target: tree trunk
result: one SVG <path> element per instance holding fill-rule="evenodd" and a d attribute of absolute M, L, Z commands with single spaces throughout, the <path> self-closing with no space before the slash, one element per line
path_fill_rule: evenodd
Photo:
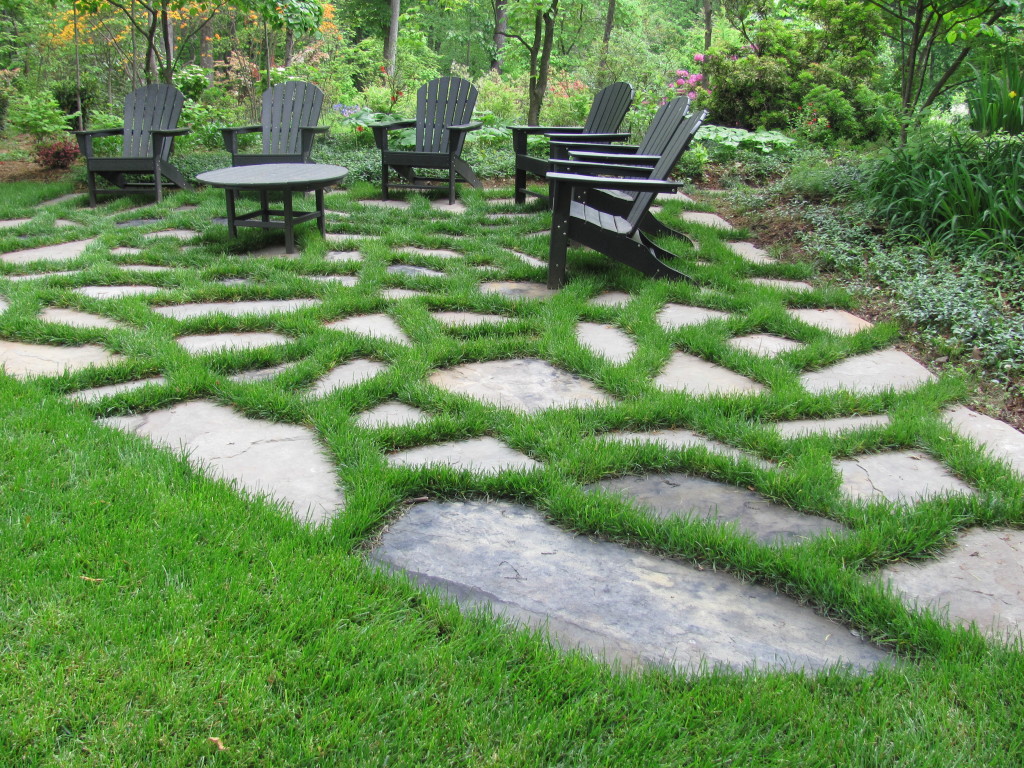
<path fill-rule="evenodd" d="M 292 63 L 294 53 L 295 41 L 295 36 L 293 30 L 290 28 L 286 28 L 285 49 L 285 53 L 284 66 L 287 67 Z"/>
<path fill-rule="evenodd" d="M 504 47 L 506 42 L 506 35 L 508 23 L 507 16 L 507 4 L 508 0 L 495 0 L 494 6 L 495 18 L 495 22 L 493 38 L 494 46 L 494 51 L 491 62 L 491 70 L 500 74 L 503 66 Z"/>
<path fill-rule="evenodd" d="M 602 53 L 599 68 L 602 71 L 606 69 L 611 37 L 614 26 L 615 13 L 616 9 L 616 0 L 608 0 L 602 43 Z"/>
<path fill-rule="evenodd" d="M 527 120 L 528 125 L 538 125 L 540 113 L 547 87 L 551 53 L 553 47 L 555 19 L 558 12 L 558 0 L 554 0 L 546 12 L 537 12 L 535 20 L 535 30 L 534 45 L 531 51 L 531 70 L 529 88 L 529 104 Z"/>
<path fill-rule="evenodd" d="M 211 84 L 213 80 L 213 70 L 212 37 L 211 33 L 212 29 L 211 21 L 208 19 L 202 26 L 199 36 L 200 40 L 199 61 L 200 66 L 207 70 L 207 79 Z"/>
<path fill-rule="evenodd" d="M 173 74 L 175 50 L 175 41 L 173 25 L 169 17 L 167 5 L 162 4 L 160 14 L 160 23 L 164 46 L 163 79 L 166 84 L 173 85 Z"/>
<path fill-rule="evenodd" d="M 703 0 L 704 24 L 705 31 L 704 48 L 705 51 L 711 48 L 712 43 L 713 23 L 713 17 L 712 0 Z"/>
<path fill-rule="evenodd" d="M 390 0 L 390 11 L 391 9 L 390 21 L 384 51 L 385 68 L 388 76 L 394 78 L 397 67 L 397 49 L 399 28 L 400 8 L 400 0 Z"/>

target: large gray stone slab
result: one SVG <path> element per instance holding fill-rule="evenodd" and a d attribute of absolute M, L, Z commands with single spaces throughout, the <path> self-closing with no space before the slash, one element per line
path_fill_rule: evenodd
<path fill-rule="evenodd" d="M 0 366 L 9 375 L 22 379 L 32 376 L 42 376 L 57 375 L 86 368 L 92 366 L 103 366 L 123 360 L 122 356 L 111 353 L 99 346 L 89 345 L 70 347 L 30 344 L 0 340 Z"/>
<path fill-rule="evenodd" d="M 468 364 L 434 372 L 429 378 L 430 383 L 454 393 L 467 396 L 492 405 L 530 413 L 556 407 L 608 405 L 613 402 L 611 397 L 586 380 L 557 368 L 544 360 L 534 359 L 513 359 Z"/>
<path fill-rule="evenodd" d="M 31 221 L 31 218 L 18 218 L 20 219 L 0 220 L 0 229 L 8 229 L 18 227 Z"/>
<path fill-rule="evenodd" d="M 671 331 L 682 327 L 701 324 L 710 320 L 724 319 L 730 317 L 728 313 L 722 311 L 693 306 L 668 303 L 657 313 L 657 321 L 664 328 Z"/>
<path fill-rule="evenodd" d="M 678 449 L 699 446 L 713 453 L 736 459 L 744 459 L 764 468 L 773 467 L 770 463 L 744 451 L 686 429 L 677 428 L 636 432 L 611 432 L 600 435 L 599 439 L 623 443 L 644 444 L 654 444 L 670 449 Z"/>
<path fill-rule="evenodd" d="M 357 250 L 331 250 L 325 256 L 325 260 L 333 262 L 360 262 L 364 260 L 363 255 Z"/>
<path fill-rule="evenodd" d="M 728 369 L 687 353 L 675 352 L 670 358 L 662 373 L 654 379 L 655 386 L 668 391 L 683 391 L 693 395 L 758 393 L 764 390 L 764 386 L 759 383 Z"/>
<path fill-rule="evenodd" d="M 958 434 L 969 439 L 983 448 L 987 454 L 998 460 L 1002 461 L 1011 467 L 1020 475 L 1024 476 L 1024 434 L 1006 423 L 978 413 L 962 405 L 945 411 L 943 418 Z"/>
<path fill-rule="evenodd" d="M 784 291 L 803 292 L 808 292 L 813 290 L 813 286 L 806 282 L 781 279 L 765 278 L 751 278 L 748 282 L 757 285 Z"/>
<path fill-rule="evenodd" d="M 189 229 L 169 229 L 160 231 L 154 232 L 143 235 L 144 239 L 171 238 L 185 241 L 194 239 L 200 236 L 199 232 Z"/>
<path fill-rule="evenodd" d="M 400 210 L 407 210 L 412 206 L 409 202 L 402 200 L 383 200 L 370 199 L 359 201 L 361 205 L 372 207 L 393 209 Z"/>
<path fill-rule="evenodd" d="M 378 240 L 379 236 L 368 235 L 348 233 L 329 233 L 326 238 L 329 245 L 338 245 L 349 246 L 353 241 L 366 240 Z"/>
<path fill-rule="evenodd" d="M 78 258 L 95 240 L 94 238 L 11 252 L 0 256 L 0 261 L 12 264 L 24 264 L 39 261 L 68 261 Z"/>
<path fill-rule="evenodd" d="M 155 377 L 146 379 L 127 382 L 83 390 L 67 394 L 68 399 L 80 402 L 95 402 L 104 398 L 118 394 L 139 389 L 149 385 L 163 385 L 167 381 L 162 377 Z"/>
<path fill-rule="evenodd" d="M 895 451 L 883 453 L 859 455 L 850 459 L 833 461 L 834 467 L 842 477 L 841 491 L 848 497 L 856 500 L 901 502 L 909 505 L 928 498 L 953 494 L 974 495 L 973 489 L 955 476 L 943 465 L 922 452 L 914 451 Z"/>
<path fill-rule="evenodd" d="M 37 207 L 42 208 L 59 205 L 71 201 L 76 200 L 82 196 L 82 193 L 69 193 L 57 197 L 50 200 L 39 203 Z"/>
<path fill-rule="evenodd" d="M 508 322 L 509 318 L 500 315 L 455 311 L 438 311 L 430 313 L 435 320 L 444 325 L 451 327 L 469 327 L 487 324 L 500 324 Z"/>
<path fill-rule="evenodd" d="M 359 279 L 357 276 L 345 275 L 332 275 L 303 275 L 303 278 L 314 281 L 328 283 L 336 283 L 346 287 L 352 287 L 356 285 Z"/>
<path fill-rule="evenodd" d="M 579 322 L 576 328 L 576 337 L 579 344 L 609 361 L 618 364 L 626 363 L 631 359 L 637 348 L 635 343 L 629 336 L 619 329 L 611 325 L 588 322 Z"/>
<path fill-rule="evenodd" d="M 531 266 L 538 267 L 547 267 L 547 262 L 529 255 L 513 249 L 505 249 L 510 253 Z"/>
<path fill-rule="evenodd" d="M 683 221 L 698 224 L 728 231 L 732 231 L 734 228 L 729 222 L 716 214 L 690 211 L 684 211 L 679 214 Z"/>
<path fill-rule="evenodd" d="M 143 250 L 133 247 L 121 246 L 110 249 L 110 254 L 117 256 L 136 256 L 141 254 Z"/>
<path fill-rule="evenodd" d="M 123 264 L 119 267 L 123 270 L 141 273 L 153 273 L 173 271 L 173 267 L 157 265 L 135 264 Z"/>
<path fill-rule="evenodd" d="M 429 420 L 429 416 L 421 410 L 397 401 L 389 401 L 379 405 L 360 414 L 355 423 L 359 426 L 365 428 L 372 428 L 406 426 L 420 423 Z"/>
<path fill-rule="evenodd" d="M 289 343 L 293 340 L 281 334 L 269 332 L 231 332 L 227 333 L 190 335 L 178 337 L 176 341 L 186 350 L 194 354 L 200 354 L 247 349 L 253 349 Z"/>
<path fill-rule="evenodd" d="M 40 313 L 39 317 L 41 321 L 69 325 L 75 327 L 99 329 L 110 329 L 122 327 L 121 324 L 111 319 L 93 314 L 65 308 L 47 307 Z"/>
<path fill-rule="evenodd" d="M 120 298 L 128 296 L 148 295 L 167 290 L 158 286 L 146 285 L 121 285 L 119 286 L 85 286 L 73 289 L 74 292 L 87 297 L 101 300 Z"/>
<path fill-rule="evenodd" d="M 381 291 L 382 297 L 388 300 L 400 300 L 421 297 L 427 295 L 425 292 L 401 288 L 389 288 Z"/>
<path fill-rule="evenodd" d="M 248 258 L 254 258 L 265 259 L 274 258 L 288 260 L 294 260 L 300 258 L 301 254 L 301 247 L 299 247 L 299 252 L 289 254 L 284 243 L 269 245 L 253 250 L 241 255 Z"/>
<path fill-rule="evenodd" d="M 289 299 L 287 300 L 260 300 L 228 302 L 195 303 L 155 307 L 151 310 L 165 317 L 181 320 L 218 314 L 233 316 L 256 315 L 266 315 L 284 312 L 290 312 L 320 304 L 320 300 L 310 299 Z"/>
<path fill-rule="evenodd" d="M 430 201 L 430 206 L 432 210 L 438 213 L 461 214 L 466 213 L 468 209 L 462 201 L 457 200 L 453 203 L 449 204 L 447 198 L 442 199 L 438 199 Z"/>
<path fill-rule="evenodd" d="M 843 310 L 829 309 L 788 309 L 787 312 L 793 317 L 816 327 L 841 335 L 850 335 L 865 329 L 873 327 L 872 323 Z"/>
<path fill-rule="evenodd" d="M 429 277 L 433 278 L 440 277 L 445 277 L 446 273 L 428 268 L 424 267 L 403 264 L 389 265 L 386 269 L 387 274 L 399 274 L 414 277 Z"/>
<path fill-rule="evenodd" d="M 594 306 L 622 307 L 629 303 L 632 297 L 627 293 L 618 291 L 603 293 L 592 299 L 588 303 Z"/>
<path fill-rule="evenodd" d="M 517 281 L 492 281 L 480 283 L 480 291 L 486 294 L 497 293 L 511 298 L 522 299 L 547 299 L 557 294 L 558 291 L 551 289 L 540 283 Z"/>
<path fill-rule="evenodd" d="M 366 359 L 355 359 L 334 368 L 321 378 L 317 380 L 309 392 L 310 396 L 321 397 L 342 388 L 355 385 L 374 377 L 386 370 L 388 366 L 382 363 Z"/>
<path fill-rule="evenodd" d="M 734 253 L 750 263 L 761 264 L 775 264 L 777 260 L 768 256 L 767 252 L 760 248 L 749 242 L 742 241 L 740 242 L 729 242 L 725 245 Z"/>
<path fill-rule="evenodd" d="M 411 341 L 393 320 L 386 314 L 373 314 L 371 315 L 359 315 L 328 323 L 326 327 L 332 329 L 352 332 L 358 334 L 409 345 Z"/>
<path fill-rule="evenodd" d="M 789 438 L 818 434 L 823 435 L 834 435 L 853 430 L 887 426 L 891 423 L 888 414 L 875 415 L 844 417 L 828 419 L 814 419 L 796 420 L 778 423 L 773 426 L 782 437 Z"/>
<path fill-rule="evenodd" d="M 416 256 L 435 257 L 445 259 L 464 258 L 464 254 L 448 249 L 431 249 L 408 246 L 410 247 L 400 247 L 395 250 L 399 253 Z"/>
<path fill-rule="evenodd" d="M 283 502 L 295 517 L 305 522 L 320 523 L 337 513 L 345 501 L 336 480 L 334 467 L 311 430 L 301 426 L 247 418 L 224 406 L 207 401 L 192 401 L 147 414 L 100 419 L 100 423 L 150 438 L 186 457 L 190 463 L 214 476 L 234 481 L 244 490 L 258 494 L 266 494 Z"/>
<path fill-rule="evenodd" d="M 299 363 L 294 361 L 266 368 L 258 368 L 250 370 L 246 370 L 239 373 L 228 376 L 228 380 L 238 383 L 251 383 L 265 381 L 269 380 L 292 368 Z"/>
<path fill-rule="evenodd" d="M 0 297 L 0 314 L 3 314 L 9 307 L 9 303 L 2 297 Z"/>
<path fill-rule="evenodd" d="M 425 446 L 389 454 L 386 461 L 392 466 L 421 467 L 441 465 L 483 474 L 495 474 L 507 470 L 528 470 L 539 468 L 541 464 L 493 437 L 486 436 L 478 438 Z"/>
<path fill-rule="evenodd" d="M 30 280 L 40 280 L 52 277 L 57 277 L 81 274 L 84 270 L 63 270 L 61 271 L 51 271 L 28 274 L 20 275 L 16 275 L 0 276 L 0 278 L 14 282 L 18 282 Z"/>
<path fill-rule="evenodd" d="M 803 513 L 776 503 L 751 490 L 681 473 L 663 475 L 629 476 L 604 480 L 587 487 L 600 489 L 628 498 L 657 517 L 686 519 L 695 518 L 736 525 L 739 530 L 766 544 L 797 544 L 820 535 L 845 533 L 848 529 L 838 522 Z"/>
<path fill-rule="evenodd" d="M 726 343 L 731 347 L 761 356 L 776 356 L 783 353 L 799 349 L 806 346 L 798 342 L 771 334 L 751 334 L 745 336 L 732 338 Z"/>
<path fill-rule="evenodd" d="M 896 391 L 905 391 L 935 380 L 935 376 L 907 354 L 894 349 L 887 349 L 854 356 L 832 366 L 803 374 L 800 381 L 808 391 L 816 394 L 837 390 L 845 390 L 860 394 L 880 392 L 890 388 Z"/>
<path fill-rule="evenodd" d="M 997 639 L 1024 638 L 1024 531 L 973 528 L 963 532 L 953 547 L 933 561 L 924 563 L 899 563 L 883 569 L 880 573 L 909 604 L 934 609 L 958 625 L 974 624 L 981 631 Z"/>
<path fill-rule="evenodd" d="M 816 670 L 840 664 L 867 671 L 889 659 L 883 651 L 855 637 L 848 629 L 767 588 L 743 582 L 726 573 L 696 568 L 612 543 L 593 540 L 558 529 L 532 508 L 501 502 L 431 502 L 413 506 L 385 531 L 371 558 L 393 569 L 404 571 L 422 586 L 439 589 L 468 610 L 484 606 L 510 621 L 545 630 L 560 647 L 577 649 L 629 667 L 649 664 L 694 673 L 709 667 Z"/>

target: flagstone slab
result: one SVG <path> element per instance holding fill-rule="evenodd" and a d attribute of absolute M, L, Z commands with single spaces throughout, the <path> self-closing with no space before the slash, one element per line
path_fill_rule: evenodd
<path fill-rule="evenodd" d="M 485 324 L 500 324 L 508 322 L 509 318 L 500 315 L 455 311 L 438 311 L 430 313 L 433 318 L 442 324 L 451 327 L 470 327 Z"/>
<path fill-rule="evenodd" d="M 328 245 L 337 245 L 335 244 L 346 245 L 354 241 L 365 240 L 379 240 L 379 236 L 348 233 L 329 233 L 326 237 Z"/>
<path fill-rule="evenodd" d="M 588 303 L 594 306 L 622 307 L 629 303 L 632 297 L 627 293 L 618 291 L 603 293 L 592 299 Z"/>
<path fill-rule="evenodd" d="M 203 334 L 181 336 L 176 339 L 177 343 L 186 350 L 194 354 L 200 354 L 247 349 L 254 349 L 283 344 L 291 343 L 292 339 L 281 334 L 270 332 L 229 332 L 231 333 Z"/>
<path fill-rule="evenodd" d="M 933 608 L 956 624 L 965 626 L 973 624 L 982 632 L 995 639 L 1019 639 L 1024 637 L 1024 531 L 1003 529 L 990 530 L 971 528 L 961 534 L 953 547 L 932 561 L 923 563 L 899 563 L 885 568 L 879 574 L 912 606 Z"/>
<path fill-rule="evenodd" d="M 763 385 L 728 369 L 687 353 L 675 352 L 670 358 L 662 373 L 654 379 L 654 384 L 662 390 L 687 392 L 692 395 L 719 394 L 735 394 L 758 393 L 765 389 Z"/>
<path fill-rule="evenodd" d="M 388 465 L 411 467 L 443 466 L 485 474 L 495 474 L 508 470 L 522 470 L 526 471 L 539 468 L 541 464 L 493 437 L 485 437 L 434 445 L 423 446 L 409 450 L 392 453 L 387 456 Z"/>
<path fill-rule="evenodd" d="M 431 200 L 430 207 L 437 212 L 456 214 L 464 214 L 468 209 L 464 203 L 458 200 L 450 205 L 446 199 Z"/>
<path fill-rule="evenodd" d="M 81 274 L 84 270 L 64 270 L 60 271 L 52 271 L 29 274 L 0 276 L 0 279 L 5 279 L 13 282 L 17 282 L 29 280 L 44 279 L 50 277 L 57 277 Z"/>
<path fill-rule="evenodd" d="M 163 376 L 144 379 L 104 386 L 68 393 L 66 397 L 74 401 L 88 403 L 95 402 L 107 397 L 125 392 L 137 390 L 149 385 L 161 385 L 166 384 L 166 380 Z"/>
<path fill-rule="evenodd" d="M 366 200 L 360 200 L 359 203 L 364 206 L 402 210 L 407 210 L 411 207 L 411 203 L 403 200 L 383 200 L 370 199 Z"/>
<path fill-rule="evenodd" d="M 798 342 L 771 334 L 751 334 L 746 336 L 731 338 L 727 343 L 730 347 L 762 356 L 775 356 L 787 352 L 803 348 L 805 345 Z"/>
<path fill-rule="evenodd" d="M 0 367 L 9 375 L 22 379 L 32 376 L 43 376 L 56 375 L 79 370 L 93 366 L 103 366 L 123 360 L 122 356 L 114 354 L 99 346 L 89 345 L 74 347 L 31 344 L 0 340 Z"/>
<path fill-rule="evenodd" d="M 140 264 L 122 264 L 118 266 L 123 270 L 142 273 L 155 273 L 173 271 L 175 268 L 167 266 Z"/>
<path fill-rule="evenodd" d="M 448 249 L 429 249 L 409 246 L 397 248 L 396 252 L 408 255 L 432 257 L 447 259 L 460 258 L 464 258 L 464 254 Z"/>
<path fill-rule="evenodd" d="M 729 317 L 728 313 L 722 311 L 700 307 L 668 303 L 657 314 L 657 322 L 665 329 L 671 331 L 685 326 L 698 325 L 711 320 L 725 319 Z"/>
<path fill-rule="evenodd" d="M 0 256 L 0 261 L 12 264 L 25 264 L 40 261 L 68 261 L 78 258 L 91 245 L 96 242 L 95 238 L 88 239 L 17 251 L 7 253 Z"/>
<path fill-rule="evenodd" d="M 610 404 L 615 401 L 587 380 L 557 368 L 546 361 L 538 359 L 512 359 L 460 365 L 453 368 L 435 371 L 429 378 L 430 383 L 453 393 L 470 397 L 488 404 L 529 413 L 557 407 L 583 407 Z"/>
<path fill-rule="evenodd" d="M 114 286 L 85 286 L 73 289 L 74 292 L 87 297 L 97 299 L 112 299 L 140 295 L 148 295 L 168 290 L 159 286 L 145 285 L 116 285 Z"/>
<path fill-rule="evenodd" d="M 705 448 L 708 452 L 726 456 L 735 459 L 744 459 L 764 468 L 772 468 L 772 464 L 744 451 L 704 436 L 689 430 L 681 429 L 667 429 L 638 432 L 611 432 L 599 435 L 597 439 L 630 444 L 656 444 L 669 449 L 679 449 L 699 446 Z"/>
<path fill-rule="evenodd" d="M 514 221 L 529 217 L 534 215 L 534 213 L 528 212 L 494 212 L 492 213 L 485 214 L 485 219 L 492 222 Z"/>
<path fill-rule="evenodd" d="M 320 397 L 331 393 L 339 389 L 351 386 L 370 379 L 387 370 L 388 366 L 382 363 L 366 359 L 357 359 L 345 363 L 332 369 L 324 376 L 317 380 L 309 391 L 309 395 L 313 397 Z"/>
<path fill-rule="evenodd" d="M 626 363 L 631 359 L 637 348 L 635 343 L 629 336 L 619 329 L 611 325 L 588 322 L 579 322 L 576 328 L 576 338 L 579 344 L 594 353 L 613 363 L 620 364 Z"/>
<path fill-rule="evenodd" d="M 271 244 L 239 255 L 248 258 L 257 258 L 261 259 L 272 258 L 278 258 L 288 260 L 295 260 L 301 257 L 301 246 L 297 246 L 299 252 L 289 253 L 284 244 Z"/>
<path fill-rule="evenodd" d="M 2 297 L 0 297 L 0 314 L 3 314 L 9 307 L 9 303 Z"/>
<path fill-rule="evenodd" d="M 158 218 L 138 218 L 115 222 L 113 226 L 120 228 L 129 228 L 146 226 L 150 226 L 161 223 L 162 219 Z"/>
<path fill-rule="evenodd" d="M 480 292 L 487 294 L 497 293 L 511 298 L 522 299 L 547 299 L 558 294 L 557 290 L 547 288 L 545 284 L 523 281 L 493 281 L 480 283 Z"/>
<path fill-rule="evenodd" d="M 395 264 L 387 267 L 386 272 L 389 274 L 399 274 L 414 277 L 446 277 L 446 273 L 424 267 L 402 264 Z"/>
<path fill-rule="evenodd" d="M 732 224 L 716 214 L 690 211 L 682 211 L 679 216 L 685 221 L 728 231 L 735 229 Z"/>
<path fill-rule="evenodd" d="M 937 379 L 927 369 L 908 355 L 896 349 L 886 349 L 851 357 L 832 366 L 803 374 L 800 381 L 810 393 L 818 394 L 829 391 L 845 390 L 860 394 L 880 392 L 890 388 L 896 391 L 906 391 Z"/>
<path fill-rule="evenodd" d="M 835 435 L 854 430 L 888 426 L 891 422 L 888 413 L 875 415 L 844 417 L 828 419 L 816 419 L 794 420 L 775 424 L 774 428 L 782 437 L 791 438 L 817 434 L 824 435 Z"/>
<path fill-rule="evenodd" d="M 31 221 L 31 218 L 18 218 L 20 219 L 0 220 L 0 229 L 6 229 L 18 227 Z"/>
<path fill-rule="evenodd" d="M 351 287 L 356 285 L 359 279 L 357 276 L 347 275 L 302 275 L 306 279 L 319 282 L 332 283 L 336 283 L 346 287 Z"/>
<path fill-rule="evenodd" d="M 199 232 L 189 229 L 169 229 L 160 231 L 148 233 L 143 236 L 146 239 L 169 238 L 173 238 L 184 241 L 191 240 L 200 236 Z"/>
<path fill-rule="evenodd" d="M 693 202 L 693 198 L 682 192 L 677 191 L 669 193 L 667 192 L 658 193 L 656 197 L 659 201 L 674 201 Z"/>
<path fill-rule="evenodd" d="M 851 335 L 865 329 L 873 327 L 872 323 L 843 310 L 829 309 L 788 309 L 787 313 L 794 318 L 819 328 L 841 335 Z"/>
<path fill-rule="evenodd" d="M 808 292 L 813 290 L 813 286 L 806 282 L 781 279 L 765 278 L 752 278 L 747 281 L 756 285 L 773 288 L 777 290 L 799 292 Z"/>
<path fill-rule="evenodd" d="M 142 254 L 142 249 L 131 247 L 121 246 L 110 249 L 110 254 L 119 256 L 123 255 L 134 256 Z"/>
<path fill-rule="evenodd" d="M 356 420 L 356 425 L 365 428 L 372 428 L 406 426 L 427 421 L 431 417 L 422 410 L 397 401 L 388 401 L 369 410 L 362 412 Z"/>
<path fill-rule="evenodd" d="M 260 368 L 244 371 L 227 377 L 230 381 L 238 383 L 252 383 L 270 380 L 290 369 L 297 365 L 299 361 L 293 361 L 267 368 Z"/>
<path fill-rule="evenodd" d="M 384 314 L 373 314 L 352 316 L 326 324 L 327 328 L 357 333 L 363 335 L 392 341 L 408 345 L 411 341 L 395 322 L 392 318 Z"/>
<path fill-rule="evenodd" d="M 52 307 L 47 307 L 40 313 L 39 317 L 43 322 L 57 323 L 81 328 L 104 329 L 110 329 L 124 327 L 119 323 L 106 317 L 71 309 Z"/>
<path fill-rule="evenodd" d="M 356 250 L 333 250 L 326 253 L 325 260 L 333 262 L 360 262 L 364 260 L 363 254 Z"/>
<path fill-rule="evenodd" d="M 803 513 L 776 503 L 751 490 L 683 473 L 671 473 L 662 475 L 628 476 L 604 480 L 587 487 L 617 494 L 633 501 L 657 517 L 664 519 L 681 519 L 698 518 L 726 524 L 735 524 L 739 530 L 766 544 L 797 544 L 819 535 L 847 533 L 848 529 L 836 521 Z"/>
<path fill-rule="evenodd" d="M 842 477 L 841 491 L 848 497 L 855 500 L 900 502 L 910 504 L 929 498 L 951 494 L 974 495 L 974 490 L 951 473 L 946 466 L 919 451 L 895 451 L 875 454 L 866 454 L 849 459 L 833 461 L 833 465 Z"/>
<path fill-rule="evenodd" d="M 382 297 L 389 300 L 400 300 L 425 296 L 429 294 L 422 291 L 400 288 L 389 288 L 381 291 Z"/>
<path fill-rule="evenodd" d="M 730 242 L 725 243 L 726 247 L 746 261 L 757 264 L 776 264 L 777 260 L 769 256 L 767 252 L 751 243 L 746 241 Z"/>
<path fill-rule="evenodd" d="M 102 424 L 146 437 L 183 455 L 192 465 L 213 476 L 235 482 L 241 488 L 256 494 L 266 494 L 283 502 L 297 519 L 315 524 L 328 520 L 344 505 L 344 496 L 336 481 L 334 466 L 317 442 L 313 431 L 301 426 L 247 418 L 222 405 L 200 400 L 177 404 L 171 408 L 140 415 L 112 417 L 98 420 Z"/>
<path fill-rule="evenodd" d="M 54 220 L 53 226 L 58 227 L 80 226 L 79 223 L 68 219 L 59 218 Z"/>
<path fill-rule="evenodd" d="M 548 266 L 547 262 L 524 253 L 511 249 L 505 249 L 505 250 L 531 266 L 545 268 Z"/>
<path fill-rule="evenodd" d="M 318 299 L 288 299 L 286 300 L 261 300 L 226 302 L 195 303 L 152 307 L 152 311 L 165 317 L 182 320 L 219 314 L 233 316 L 257 315 L 261 316 L 278 313 L 289 312 L 322 304 Z"/>
<path fill-rule="evenodd" d="M 971 440 L 983 448 L 988 455 L 1009 465 L 1020 475 L 1024 477 L 1024 434 L 1006 423 L 978 413 L 964 406 L 957 406 L 944 412 L 943 418 L 956 433 Z"/>
<path fill-rule="evenodd" d="M 76 200 L 82 197 L 82 193 L 68 193 L 38 204 L 37 207 L 41 208 L 59 205 L 69 201 Z"/>
<path fill-rule="evenodd" d="M 707 667 L 816 670 L 839 665 L 866 672 L 890 659 L 884 651 L 855 637 L 848 629 L 765 587 L 742 582 L 727 573 L 694 567 L 616 544 L 569 533 L 547 522 L 536 509 L 504 502 L 429 502 L 413 506 L 386 529 L 370 557 L 379 564 L 406 573 L 421 586 L 442 591 L 465 609 L 487 608 L 511 622 L 546 631 L 555 644 L 629 667 L 648 665 L 696 673 Z"/>

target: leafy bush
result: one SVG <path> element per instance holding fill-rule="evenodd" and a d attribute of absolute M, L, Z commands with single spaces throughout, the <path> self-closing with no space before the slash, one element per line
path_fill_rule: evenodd
<path fill-rule="evenodd" d="M 69 117 L 77 117 L 78 113 L 69 116 L 64 112 L 51 92 L 44 91 L 36 95 L 26 93 L 17 95 L 12 101 L 11 122 L 15 129 L 30 136 L 38 142 L 51 139 L 67 131 Z"/>
<path fill-rule="evenodd" d="M 237 124 L 237 116 L 234 110 L 186 99 L 181 116 L 181 124 L 191 128 L 191 133 L 177 140 L 179 149 L 200 147 L 210 150 L 220 149 L 224 147 L 221 129 Z"/>
<path fill-rule="evenodd" d="M 78 114 L 78 95 L 81 99 L 81 112 L 84 125 L 88 125 L 93 110 L 99 99 L 99 83 L 95 78 L 87 77 L 81 79 L 81 88 L 76 88 L 76 83 L 72 80 L 65 80 L 57 82 L 53 88 L 53 93 L 60 107 L 68 116 L 66 124 L 68 128 L 72 128 L 76 125 L 75 120 Z"/>
<path fill-rule="evenodd" d="M 1014 136 L 1024 132 L 1024 73 L 1018 61 L 1009 58 L 1003 62 L 1002 71 L 979 75 L 974 87 L 966 94 L 971 126 L 976 130 L 987 134 L 1003 131 Z"/>
<path fill-rule="evenodd" d="M 174 72 L 173 77 L 174 84 L 184 95 L 188 99 L 198 102 L 209 85 L 210 72 L 198 65 L 185 65 Z"/>
<path fill-rule="evenodd" d="M 33 158 L 35 162 L 47 169 L 67 169 L 72 165 L 79 155 L 79 151 L 76 141 L 62 140 L 54 142 L 42 143 L 34 147 Z"/>
<path fill-rule="evenodd" d="M 795 145 L 795 140 L 779 132 L 763 130 L 753 132 L 742 129 L 710 124 L 706 124 L 701 127 L 695 140 L 708 146 L 710 160 L 718 162 L 732 160 L 735 156 L 737 150 L 743 149 L 766 155 L 784 153 Z"/>

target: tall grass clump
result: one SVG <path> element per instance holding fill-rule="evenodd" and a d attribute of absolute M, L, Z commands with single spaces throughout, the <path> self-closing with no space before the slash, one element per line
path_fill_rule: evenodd
<path fill-rule="evenodd" d="M 1024 132 L 1024 72 L 1019 61 L 1008 59 L 1003 64 L 1002 71 L 980 74 L 972 90 L 968 92 L 966 97 L 971 127 L 975 130 L 988 135 L 1000 131 L 1012 135 L 1018 135 Z"/>

